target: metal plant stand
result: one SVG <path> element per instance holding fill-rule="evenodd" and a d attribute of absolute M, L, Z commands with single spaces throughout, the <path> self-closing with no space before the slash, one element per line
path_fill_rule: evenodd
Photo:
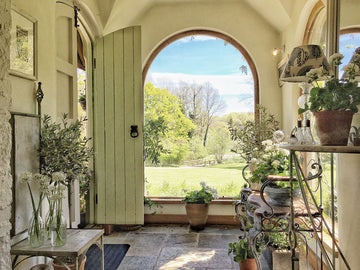
<path fill-rule="evenodd" d="M 241 237 L 246 237 L 254 254 L 256 254 L 256 245 L 260 244 L 265 245 L 269 244 L 268 233 L 282 233 L 286 235 L 288 244 L 291 251 L 291 261 L 292 269 L 299 269 L 298 246 L 298 240 L 301 238 L 306 244 L 306 255 L 308 247 L 307 239 L 308 235 L 315 239 L 316 243 L 320 250 L 320 254 L 316 254 L 320 260 L 320 269 L 324 269 L 324 265 L 329 269 L 335 269 L 336 265 L 335 261 L 337 252 L 347 269 L 351 269 L 335 238 L 335 216 L 334 171 L 333 156 L 334 153 L 360 153 L 360 147 L 350 146 L 299 146 L 283 146 L 281 147 L 290 151 L 290 168 L 295 168 L 290 171 L 290 179 L 281 181 L 290 181 L 290 205 L 285 207 L 281 206 L 274 206 L 268 203 L 269 199 L 264 193 L 265 187 L 278 179 L 270 177 L 262 186 L 259 192 L 254 192 L 249 188 L 244 188 L 241 192 L 241 197 L 235 207 L 235 211 L 241 222 L 245 234 Z M 328 223 L 324 216 L 323 210 L 322 181 L 322 170 L 319 153 L 331 153 L 331 185 L 330 189 L 331 213 L 331 227 Z M 318 153 L 317 158 L 310 166 L 313 173 L 308 175 L 304 173 L 304 169 L 299 160 L 297 152 L 311 152 Z M 324 236 L 324 232 L 332 238 L 332 251 L 330 255 L 325 249 Z M 301 199 L 294 198 L 294 182 L 298 182 L 301 192 Z M 245 214 L 253 225 L 249 230 L 246 230 Z M 255 257 L 258 269 L 262 269 L 257 255 Z"/>

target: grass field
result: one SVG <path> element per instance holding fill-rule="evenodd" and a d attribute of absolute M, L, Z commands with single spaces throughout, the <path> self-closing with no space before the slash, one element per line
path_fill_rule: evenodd
<path fill-rule="evenodd" d="M 220 196 L 228 196 L 233 197 L 239 195 L 241 189 L 246 182 L 242 179 L 242 170 L 246 163 L 237 163 L 220 164 L 207 167 L 145 167 L 146 189 L 147 195 L 156 196 L 184 196 L 183 189 L 191 190 L 200 189 L 200 182 L 204 181 L 209 185 L 217 189 Z"/>

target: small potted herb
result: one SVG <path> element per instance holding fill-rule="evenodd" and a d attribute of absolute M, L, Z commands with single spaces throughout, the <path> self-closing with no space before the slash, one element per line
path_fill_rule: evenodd
<path fill-rule="evenodd" d="M 252 251 L 246 238 L 244 239 L 239 239 L 238 241 L 233 243 L 229 243 L 228 255 L 232 254 L 233 256 L 233 260 L 238 263 L 239 263 L 240 269 L 241 270 L 256 270 L 257 268 L 256 262 L 255 260 L 255 256 Z M 255 251 L 259 254 L 261 253 L 261 248 L 258 244 Z"/>
<path fill-rule="evenodd" d="M 200 190 L 189 191 L 185 190 L 186 195 L 182 201 L 186 203 L 185 206 L 187 217 L 189 221 L 191 229 L 198 230 L 204 229 L 206 222 L 208 217 L 209 205 L 211 201 L 218 198 L 217 190 L 208 186 L 205 182 L 200 182 L 201 188 Z"/>
<path fill-rule="evenodd" d="M 80 95 L 79 97 L 79 101 L 80 105 L 85 112 L 86 110 L 86 95 L 84 94 L 85 95 Z"/>

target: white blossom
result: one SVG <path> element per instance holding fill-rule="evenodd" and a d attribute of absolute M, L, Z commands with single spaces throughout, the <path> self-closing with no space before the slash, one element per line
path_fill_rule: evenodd
<path fill-rule="evenodd" d="M 20 179 L 20 181 L 25 183 L 31 181 L 33 177 L 33 176 L 31 172 L 23 172 L 25 173 L 21 174 Z"/>
<path fill-rule="evenodd" d="M 264 140 L 266 141 L 262 141 L 262 145 L 267 146 L 269 146 L 273 144 L 271 140 Z"/>
<path fill-rule="evenodd" d="M 66 178 L 66 174 L 62 172 L 56 172 L 52 174 L 52 180 L 55 182 L 60 182 L 65 180 Z"/>
<path fill-rule="evenodd" d="M 337 66 L 341 64 L 341 61 L 344 57 L 345 56 L 340 53 L 335 53 L 329 57 L 329 61 L 330 63 L 335 65 Z"/>
<path fill-rule="evenodd" d="M 280 165 L 280 161 L 278 160 L 274 160 L 271 165 L 275 167 L 278 167 Z"/>

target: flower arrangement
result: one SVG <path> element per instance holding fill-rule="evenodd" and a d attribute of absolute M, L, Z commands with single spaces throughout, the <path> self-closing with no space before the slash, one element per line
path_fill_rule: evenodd
<path fill-rule="evenodd" d="M 30 194 L 33 211 L 33 215 L 30 222 L 28 230 L 28 237 L 29 243 L 32 247 L 36 247 L 41 246 L 44 242 L 44 224 L 40 215 L 41 208 L 42 202 L 44 198 L 47 187 L 50 181 L 49 177 L 38 173 L 24 172 L 20 177 L 20 181 L 26 184 L 28 188 Z M 33 182 L 39 184 L 39 188 L 40 192 L 38 202 L 36 202 L 30 183 Z"/>
<path fill-rule="evenodd" d="M 355 50 L 351 63 L 344 67 L 345 74 L 344 78 L 339 79 L 328 71 L 322 67 L 315 69 L 311 69 L 306 75 L 308 82 L 315 85 L 311 90 L 310 94 L 309 103 L 306 103 L 304 108 L 299 109 L 299 114 L 303 113 L 309 110 L 315 112 L 327 110 L 332 111 L 341 111 L 350 110 L 355 113 L 358 112 L 357 104 L 358 106 L 360 103 L 360 87 L 358 87 L 358 83 L 355 79 L 355 75 L 359 72 L 360 66 L 360 48 Z M 333 69 L 339 66 L 344 56 L 341 53 L 337 53 L 330 56 L 329 61 Z M 320 83 L 317 81 L 325 81 L 325 83 Z"/>
<path fill-rule="evenodd" d="M 254 158 L 250 160 L 250 166 L 252 170 L 252 175 L 250 179 L 251 183 L 262 183 L 266 181 L 269 175 L 289 175 L 289 151 L 285 149 L 280 148 L 280 145 L 272 142 L 272 140 L 266 140 L 261 143 L 265 147 L 264 154 L 259 157 L 258 159 Z"/>
<path fill-rule="evenodd" d="M 200 190 L 188 191 L 184 189 L 183 190 L 186 194 L 186 195 L 182 201 L 189 204 L 204 204 L 209 205 L 212 200 L 219 198 L 218 194 L 216 189 L 209 186 L 203 181 L 201 183 L 200 181 L 201 188 Z"/>

